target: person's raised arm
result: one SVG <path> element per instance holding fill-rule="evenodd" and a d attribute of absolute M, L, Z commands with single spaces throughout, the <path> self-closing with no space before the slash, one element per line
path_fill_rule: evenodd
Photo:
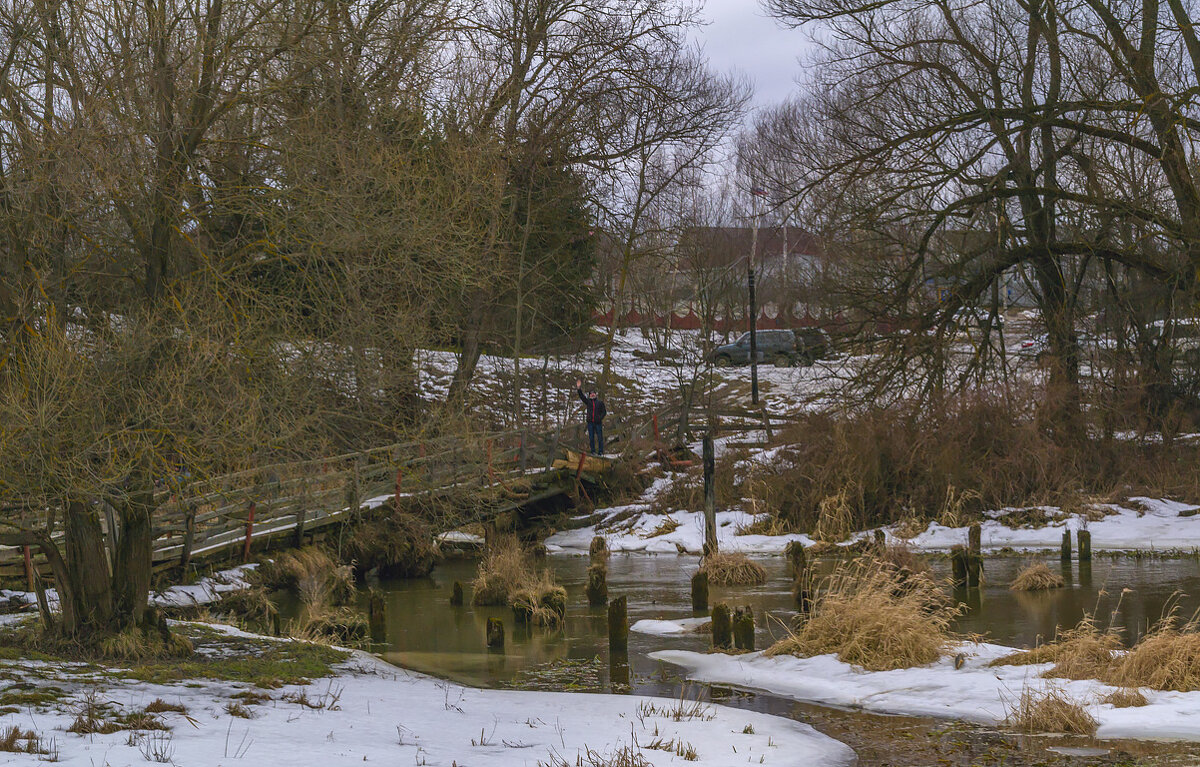
<path fill-rule="evenodd" d="M 576 387 L 578 396 L 582 402 L 586 405 L 587 403 L 587 398 L 582 389 L 582 379 L 577 378 L 575 382 Z"/>

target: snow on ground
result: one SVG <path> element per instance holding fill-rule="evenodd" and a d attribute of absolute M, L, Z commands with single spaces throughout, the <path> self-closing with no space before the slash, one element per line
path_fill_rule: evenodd
<path fill-rule="evenodd" d="M 243 590 L 250 587 L 250 583 L 244 578 L 245 574 L 257 567 L 257 564 L 245 564 L 204 577 L 193 584 L 172 586 L 160 591 L 151 593 L 149 599 L 151 604 L 163 607 L 181 607 L 208 604 L 218 601 L 223 593 Z M 36 604 L 36 594 L 32 592 L 0 589 L 0 600 L 11 600 L 28 604 Z M 51 588 L 46 591 L 48 606 L 56 609 L 58 604 L 57 591 Z"/>
<path fill-rule="evenodd" d="M 841 765 L 853 761 L 851 749 L 797 721 L 704 703 L 674 720 L 681 701 L 617 695 L 484 690 L 465 687 L 393 667 L 366 653 L 354 652 L 335 677 L 262 691 L 239 683 L 189 680 L 179 684 L 157 684 L 113 678 L 97 682 L 96 698 L 124 712 L 138 711 L 156 699 L 186 707 L 186 713 L 166 712 L 160 715 L 171 731 L 80 735 L 67 732 L 76 714 L 60 706 L 38 710 L 31 706 L 3 717 L 3 724 L 35 730 L 46 743 L 52 738 L 61 764 L 83 766 L 145 764 L 149 759 L 185 765 L 268 764 L 278 767 L 323 765 L 400 764 L 510 767 L 573 764 L 590 750 L 607 757 L 629 747 L 655 766 L 685 763 L 673 749 L 694 747 L 697 765 L 777 764 Z M 249 690 L 271 696 L 260 704 L 244 704 L 252 719 L 231 715 L 234 694 Z M 5 668 L 30 668 L 31 662 L 4 661 Z"/>
<path fill-rule="evenodd" d="M 1008 509 L 989 512 L 981 527 L 983 550 L 993 552 L 1007 548 L 1023 552 L 1059 549 L 1063 530 L 1089 530 L 1092 550 L 1189 552 L 1200 547 L 1200 507 L 1165 499 L 1133 498 L 1126 505 L 1110 504 L 1094 507 L 1108 514 L 1099 520 L 1064 514 L 1054 507 L 1040 507 L 1053 520 L 1040 527 L 1011 527 L 1002 520 L 1024 510 Z M 698 511 L 675 511 L 668 514 L 651 513 L 648 502 L 599 510 L 603 517 L 597 524 L 553 534 L 546 540 L 548 551 L 562 553 L 586 553 L 594 535 L 604 536 L 611 552 L 701 553 L 703 545 L 703 513 Z M 792 540 L 811 546 L 816 542 L 806 534 L 764 535 L 739 535 L 759 517 L 740 510 L 717 511 L 719 547 L 725 551 L 739 551 L 750 554 L 781 554 Z M 883 528 L 889 543 L 905 543 L 911 550 L 931 553 L 948 551 L 952 546 L 967 543 L 968 527 L 947 528 L 934 522 L 918 535 L 905 539 L 897 536 L 897 525 Z M 858 533 L 842 545 L 873 536 L 873 530 Z"/>
<path fill-rule="evenodd" d="M 1015 650 L 993 644 L 964 644 L 958 649 L 968 656 L 962 668 L 956 671 L 952 656 L 930 666 L 881 672 L 862 671 L 840 661 L 833 654 L 801 659 L 785 655 L 768 659 L 761 652 L 736 656 L 669 650 L 652 653 L 650 657 L 684 667 L 692 680 L 761 690 L 795 700 L 889 714 L 939 717 L 991 724 L 1003 722 L 1024 691 L 1059 690 L 1085 707 L 1099 723 L 1098 738 L 1200 739 L 1200 692 L 1181 693 L 1142 690 L 1150 704 L 1140 708 L 1116 708 L 1098 700 L 1116 689 L 1092 680 L 1043 679 L 1039 675 L 1053 664 L 987 667 L 988 662 Z"/>

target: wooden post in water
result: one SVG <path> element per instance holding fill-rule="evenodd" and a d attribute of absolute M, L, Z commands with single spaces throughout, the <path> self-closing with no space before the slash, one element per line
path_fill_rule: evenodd
<path fill-rule="evenodd" d="M 699 612 L 707 612 L 708 607 L 709 587 L 707 574 L 703 570 L 699 570 L 691 577 L 691 597 L 693 610 Z"/>
<path fill-rule="evenodd" d="M 711 624 L 713 649 L 728 649 L 732 648 L 733 633 L 732 616 L 729 606 L 724 603 L 719 603 L 713 606 Z"/>
<path fill-rule="evenodd" d="M 786 556 L 790 566 L 791 571 L 794 577 L 805 571 L 806 567 L 806 555 L 803 543 L 799 541 L 790 541 L 787 545 L 785 550 Z"/>
<path fill-rule="evenodd" d="M 969 552 L 977 555 L 981 554 L 981 525 L 977 523 L 969 526 Z"/>
<path fill-rule="evenodd" d="M 381 592 L 373 588 L 369 594 L 368 607 L 369 629 L 372 642 L 381 643 L 386 643 L 386 604 Z"/>
<path fill-rule="evenodd" d="M 711 431 L 704 434 L 703 443 L 704 503 L 705 537 L 703 548 L 703 553 L 705 557 L 717 553 L 717 537 L 715 515 L 715 485 L 714 481 L 715 461 L 715 453 Z"/>
<path fill-rule="evenodd" d="M 1091 562 L 1091 556 L 1090 531 L 1083 529 L 1078 529 L 1076 533 L 1078 546 L 1078 558 L 1080 562 Z"/>
<path fill-rule="evenodd" d="M 608 625 L 610 654 L 618 653 L 623 654 L 628 651 L 628 635 L 629 629 L 627 615 L 627 597 L 623 595 L 612 600 L 608 607 Z"/>
<path fill-rule="evenodd" d="M 967 586 L 971 589 L 978 589 L 981 584 L 981 577 L 983 560 L 981 555 L 970 551 L 966 553 L 967 577 Z"/>
<path fill-rule="evenodd" d="M 956 545 L 951 548 L 950 554 L 951 558 L 953 584 L 955 588 L 965 588 L 967 585 L 967 557 L 968 551 L 962 545 Z"/>
<path fill-rule="evenodd" d="M 604 606 L 607 602 L 607 565 L 601 560 L 590 565 L 587 574 L 587 581 L 585 590 L 589 606 L 596 607 Z"/>
<path fill-rule="evenodd" d="M 455 581 L 452 586 L 452 593 L 450 599 L 451 606 L 462 606 L 464 603 L 464 590 L 461 582 Z"/>
<path fill-rule="evenodd" d="M 754 651 L 755 629 L 754 618 L 752 607 L 748 605 L 736 609 L 733 618 L 732 624 L 734 643 L 737 650 Z"/>
<path fill-rule="evenodd" d="M 1070 529 L 1063 529 L 1060 557 L 1063 562 L 1069 562 L 1071 559 L 1072 549 Z"/>
<path fill-rule="evenodd" d="M 492 617 L 488 617 L 486 625 L 486 639 L 487 645 L 490 650 L 503 650 L 505 641 L 505 633 L 503 624 L 501 619 Z"/>

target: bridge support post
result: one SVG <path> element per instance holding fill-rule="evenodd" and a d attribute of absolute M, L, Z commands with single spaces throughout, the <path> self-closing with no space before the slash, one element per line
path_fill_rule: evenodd
<path fill-rule="evenodd" d="M 704 504 L 705 534 L 705 541 L 703 547 L 703 556 L 709 556 L 717 553 L 718 549 L 715 515 L 715 485 L 714 481 L 715 461 L 715 451 L 711 431 L 706 433 L 703 439 Z"/>

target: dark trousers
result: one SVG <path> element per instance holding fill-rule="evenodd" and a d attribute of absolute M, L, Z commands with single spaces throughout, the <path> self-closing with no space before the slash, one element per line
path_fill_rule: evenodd
<path fill-rule="evenodd" d="M 602 423 L 594 423 L 588 422 L 587 429 L 589 445 L 589 452 L 595 455 L 602 455 L 604 452 L 604 446 L 603 427 Z"/>

